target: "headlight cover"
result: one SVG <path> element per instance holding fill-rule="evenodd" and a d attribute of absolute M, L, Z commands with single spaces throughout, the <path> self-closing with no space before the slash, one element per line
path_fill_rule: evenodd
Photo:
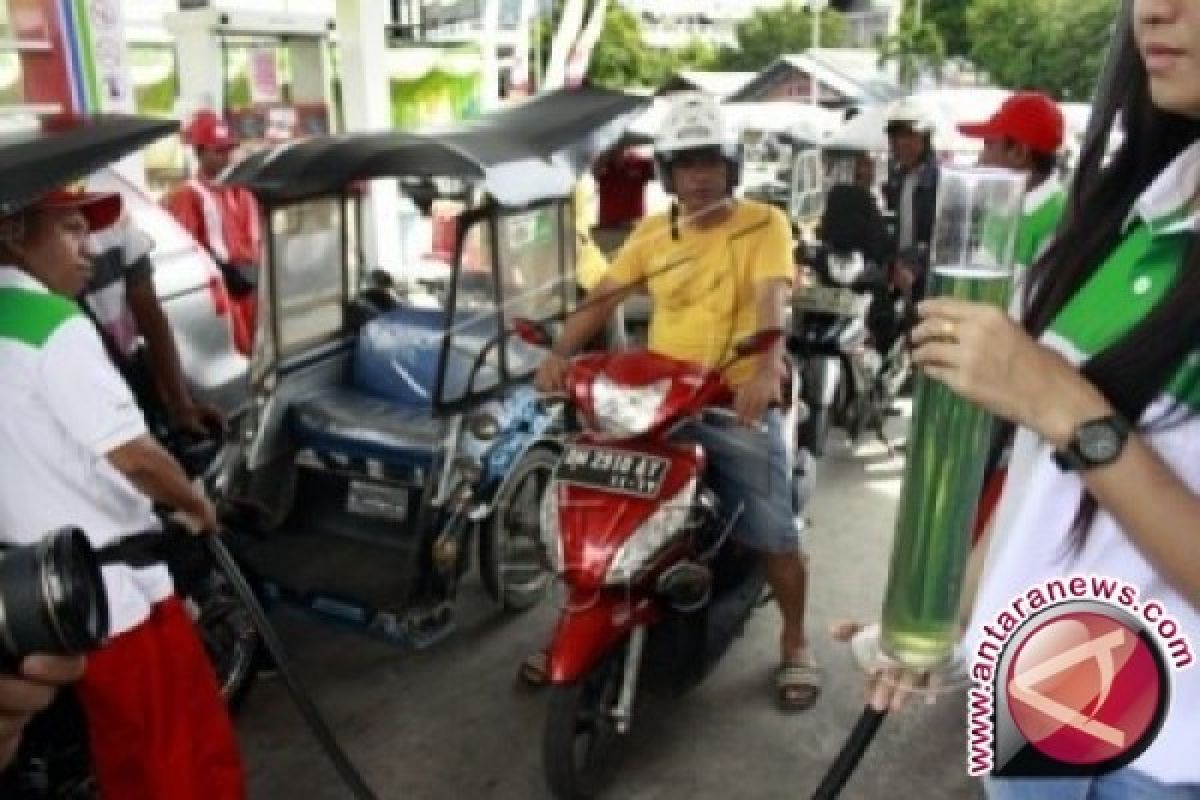
<path fill-rule="evenodd" d="M 619 549 L 606 575 L 605 585 L 623 585 L 633 581 L 639 571 L 680 533 L 686 531 L 696 493 L 697 483 L 694 477 L 683 489 L 645 520 L 638 529 Z"/>
<path fill-rule="evenodd" d="M 636 388 L 616 384 L 602 373 L 594 378 L 592 387 L 592 409 L 596 424 L 603 431 L 616 436 L 626 438 L 645 434 L 653 425 L 659 410 L 671 386 L 671 379 L 665 378 Z"/>
<path fill-rule="evenodd" d="M 830 276 L 835 283 L 844 286 L 849 286 L 861 277 L 865 271 L 866 265 L 862 254 L 856 251 L 843 254 L 830 253 L 827 257 L 827 263 Z"/>

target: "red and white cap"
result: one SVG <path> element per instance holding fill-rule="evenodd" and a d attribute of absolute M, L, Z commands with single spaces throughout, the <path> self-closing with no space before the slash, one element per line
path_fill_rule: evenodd
<path fill-rule="evenodd" d="M 39 198 L 28 207 L 32 210 L 70 209 L 79 210 L 86 217 L 91 233 L 108 228 L 120 218 L 122 211 L 122 200 L 118 193 L 87 192 L 76 188 L 57 188 Z"/>
<path fill-rule="evenodd" d="M 238 139 L 227 123 L 212 110 L 205 109 L 195 113 L 184 128 L 182 133 L 184 141 L 191 146 L 198 148 L 223 149 L 232 149 L 238 145 Z"/>

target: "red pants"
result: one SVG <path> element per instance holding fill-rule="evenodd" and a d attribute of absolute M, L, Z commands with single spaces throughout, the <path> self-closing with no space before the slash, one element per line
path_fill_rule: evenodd
<path fill-rule="evenodd" d="M 172 596 L 155 607 L 150 617 L 137 627 L 113 639 L 106 647 L 89 656 L 85 675 L 78 687 L 87 718 L 90 743 L 102 799 L 107 800 L 242 800 L 246 795 L 241 759 L 231 723 L 204 649 L 181 601 Z"/>

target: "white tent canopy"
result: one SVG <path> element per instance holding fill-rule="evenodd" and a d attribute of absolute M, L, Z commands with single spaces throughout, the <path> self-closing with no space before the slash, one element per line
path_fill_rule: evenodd
<path fill-rule="evenodd" d="M 957 129 L 958 124 L 987 120 L 1011 93 L 1006 89 L 939 89 L 915 93 L 910 100 L 923 108 L 934 123 L 934 145 L 936 150 L 953 154 L 972 154 L 981 149 L 982 143 L 978 140 L 962 136 Z M 877 152 L 886 150 L 888 145 L 884 129 L 890 112 L 899 101 L 868 106 L 824 140 L 822 146 L 828 149 L 857 150 Z"/>
<path fill-rule="evenodd" d="M 723 111 L 730 126 L 739 131 L 758 131 L 771 133 L 788 134 L 811 144 L 818 144 L 840 126 L 842 114 L 807 103 L 780 101 L 729 103 L 723 105 Z"/>
<path fill-rule="evenodd" d="M 722 110 L 726 125 L 732 135 L 736 135 L 749 130 L 776 133 L 786 133 L 813 144 L 818 144 L 840 126 L 841 113 L 805 103 L 782 101 L 765 102 L 723 103 Z M 639 136 L 652 139 L 656 136 L 669 107 L 668 97 L 657 97 L 652 105 L 630 128 L 630 132 Z"/>

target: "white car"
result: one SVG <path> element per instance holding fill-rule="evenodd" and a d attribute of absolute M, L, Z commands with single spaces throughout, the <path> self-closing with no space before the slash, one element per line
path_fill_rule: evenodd
<path fill-rule="evenodd" d="M 233 340 L 229 301 L 217 266 L 205 250 L 146 192 L 114 169 L 108 168 L 89 178 L 89 189 L 119 192 L 135 224 L 155 242 L 151 253 L 157 294 L 173 329 L 183 371 L 197 400 L 209 403 L 229 416 L 242 409 L 248 397 L 248 359 L 237 352 Z"/>

